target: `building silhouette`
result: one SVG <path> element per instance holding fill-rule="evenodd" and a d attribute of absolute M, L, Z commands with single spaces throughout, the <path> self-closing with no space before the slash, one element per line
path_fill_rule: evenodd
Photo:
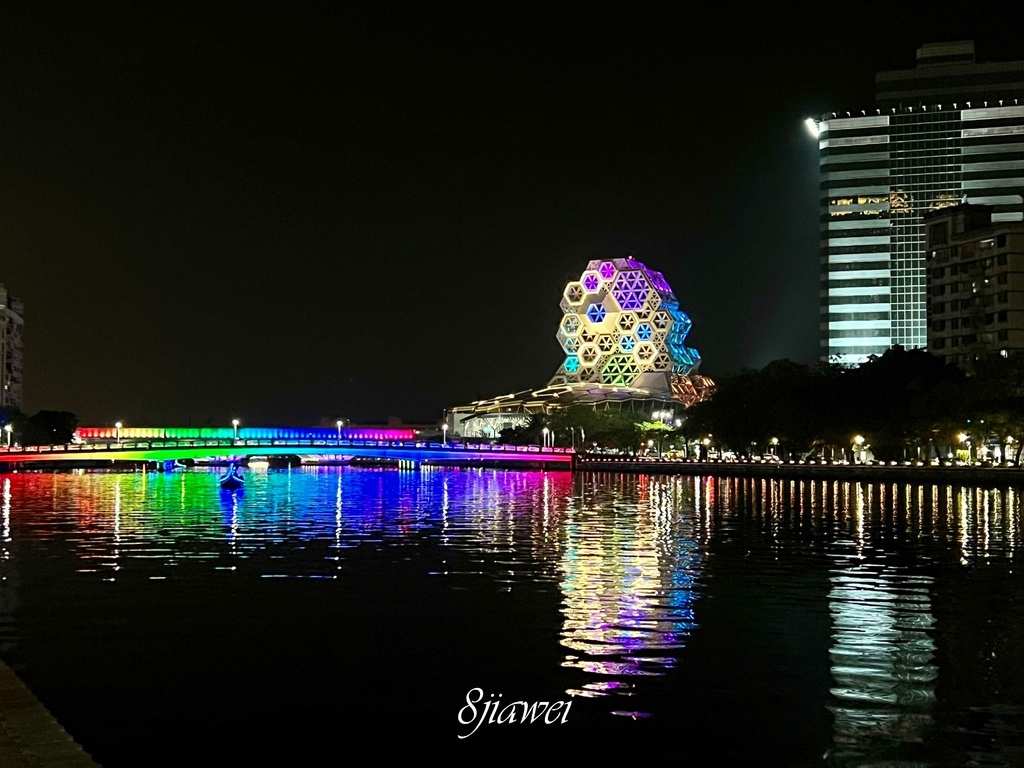
<path fill-rule="evenodd" d="M 0 408 L 21 408 L 23 392 L 23 354 L 24 310 L 22 301 L 10 295 L 4 285 L 0 283 Z"/>
<path fill-rule="evenodd" d="M 918 50 L 915 69 L 879 73 L 876 77 L 876 104 L 872 109 L 830 113 L 810 123 L 819 137 L 821 177 L 821 358 L 854 365 L 895 345 L 918 349 L 927 345 L 927 286 L 924 215 L 964 201 L 991 206 L 992 223 L 1024 221 L 1024 62 L 976 63 L 973 40 L 926 45 Z"/>
<path fill-rule="evenodd" d="M 1006 357 L 1024 352 L 1024 222 L 993 223 L 991 206 L 960 204 L 926 214 L 926 259 L 928 283 L 928 347 L 930 352 L 971 372 L 977 359 L 998 354 Z"/>

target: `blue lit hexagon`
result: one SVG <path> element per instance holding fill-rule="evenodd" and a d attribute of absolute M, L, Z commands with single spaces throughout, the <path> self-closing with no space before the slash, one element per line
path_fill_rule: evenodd
<path fill-rule="evenodd" d="M 564 365 L 566 373 L 574 373 L 578 370 L 580 366 L 578 357 L 575 355 L 567 355 Z"/>
<path fill-rule="evenodd" d="M 650 324 L 645 322 L 638 325 L 636 331 L 636 337 L 642 341 L 648 341 L 652 338 L 653 332 Z"/>
<path fill-rule="evenodd" d="M 592 303 L 588 308 L 586 313 L 588 318 L 591 322 L 596 324 L 602 322 L 607 314 L 605 309 L 602 304 L 596 303 Z"/>
<path fill-rule="evenodd" d="M 631 352 L 634 348 L 636 342 L 632 336 L 623 336 L 620 340 L 620 348 L 625 352 Z"/>

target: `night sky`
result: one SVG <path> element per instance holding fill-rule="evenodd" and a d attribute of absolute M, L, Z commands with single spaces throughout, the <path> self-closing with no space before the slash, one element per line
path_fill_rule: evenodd
<path fill-rule="evenodd" d="M 711 376 L 783 357 L 813 363 L 818 353 L 817 147 L 801 123 L 826 111 L 873 107 L 874 72 L 913 67 L 916 48 L 926 42 L 974 38 L 979 62 L 1023 59 L 1022 14 L 1017 3 L 863 3 L 828 6 L 718 4 L 694 14 L 702 5 L 342 4 L 321 10 L 294 4 L 261 13 L 252 5 L 166 8 L 7 5 L 0 18 L 0 282 L 26 302 L 25 410 L 73 410 L 83 423 L 170 424 L 315 424 L 322 418 L 437 420 L 447 406 L 545 384 L 562 359 L 555 337 L 561 290 L 591 259 L 629 256 L 663 272 L 694 324 L 688 340 L 705 358 L 701 371 Z"/>

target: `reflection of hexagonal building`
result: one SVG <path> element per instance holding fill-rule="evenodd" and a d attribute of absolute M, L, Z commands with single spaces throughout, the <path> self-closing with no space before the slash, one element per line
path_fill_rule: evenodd
<path fill-rule="evenodd" d="M 563 316 L 555 336 L 566 357 L 546 388 L 476 402 L 452 411 L 454 433 L 469 436 L 495 436 L 503 429 L 524 423 L 531 414 L 580 403 L 647 411 L 685 408 L 710 396 L 714 382 L 695 373 L 702 361 L 697 351 L 684 345 L 691 323 L 662 274 L 637 261 L 628 258 L 590 261 L 579 280 L 566 284 L 560 304 Z"/>

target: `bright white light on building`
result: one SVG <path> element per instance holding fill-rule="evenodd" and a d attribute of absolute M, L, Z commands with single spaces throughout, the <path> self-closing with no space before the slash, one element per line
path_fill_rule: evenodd
<path fill-rule="evenodd" d="M 809 117 L 805 121 L 805 126 L 810 134 L 815 138 L 818 138 L 821 132 L 819 121 Z"/>

